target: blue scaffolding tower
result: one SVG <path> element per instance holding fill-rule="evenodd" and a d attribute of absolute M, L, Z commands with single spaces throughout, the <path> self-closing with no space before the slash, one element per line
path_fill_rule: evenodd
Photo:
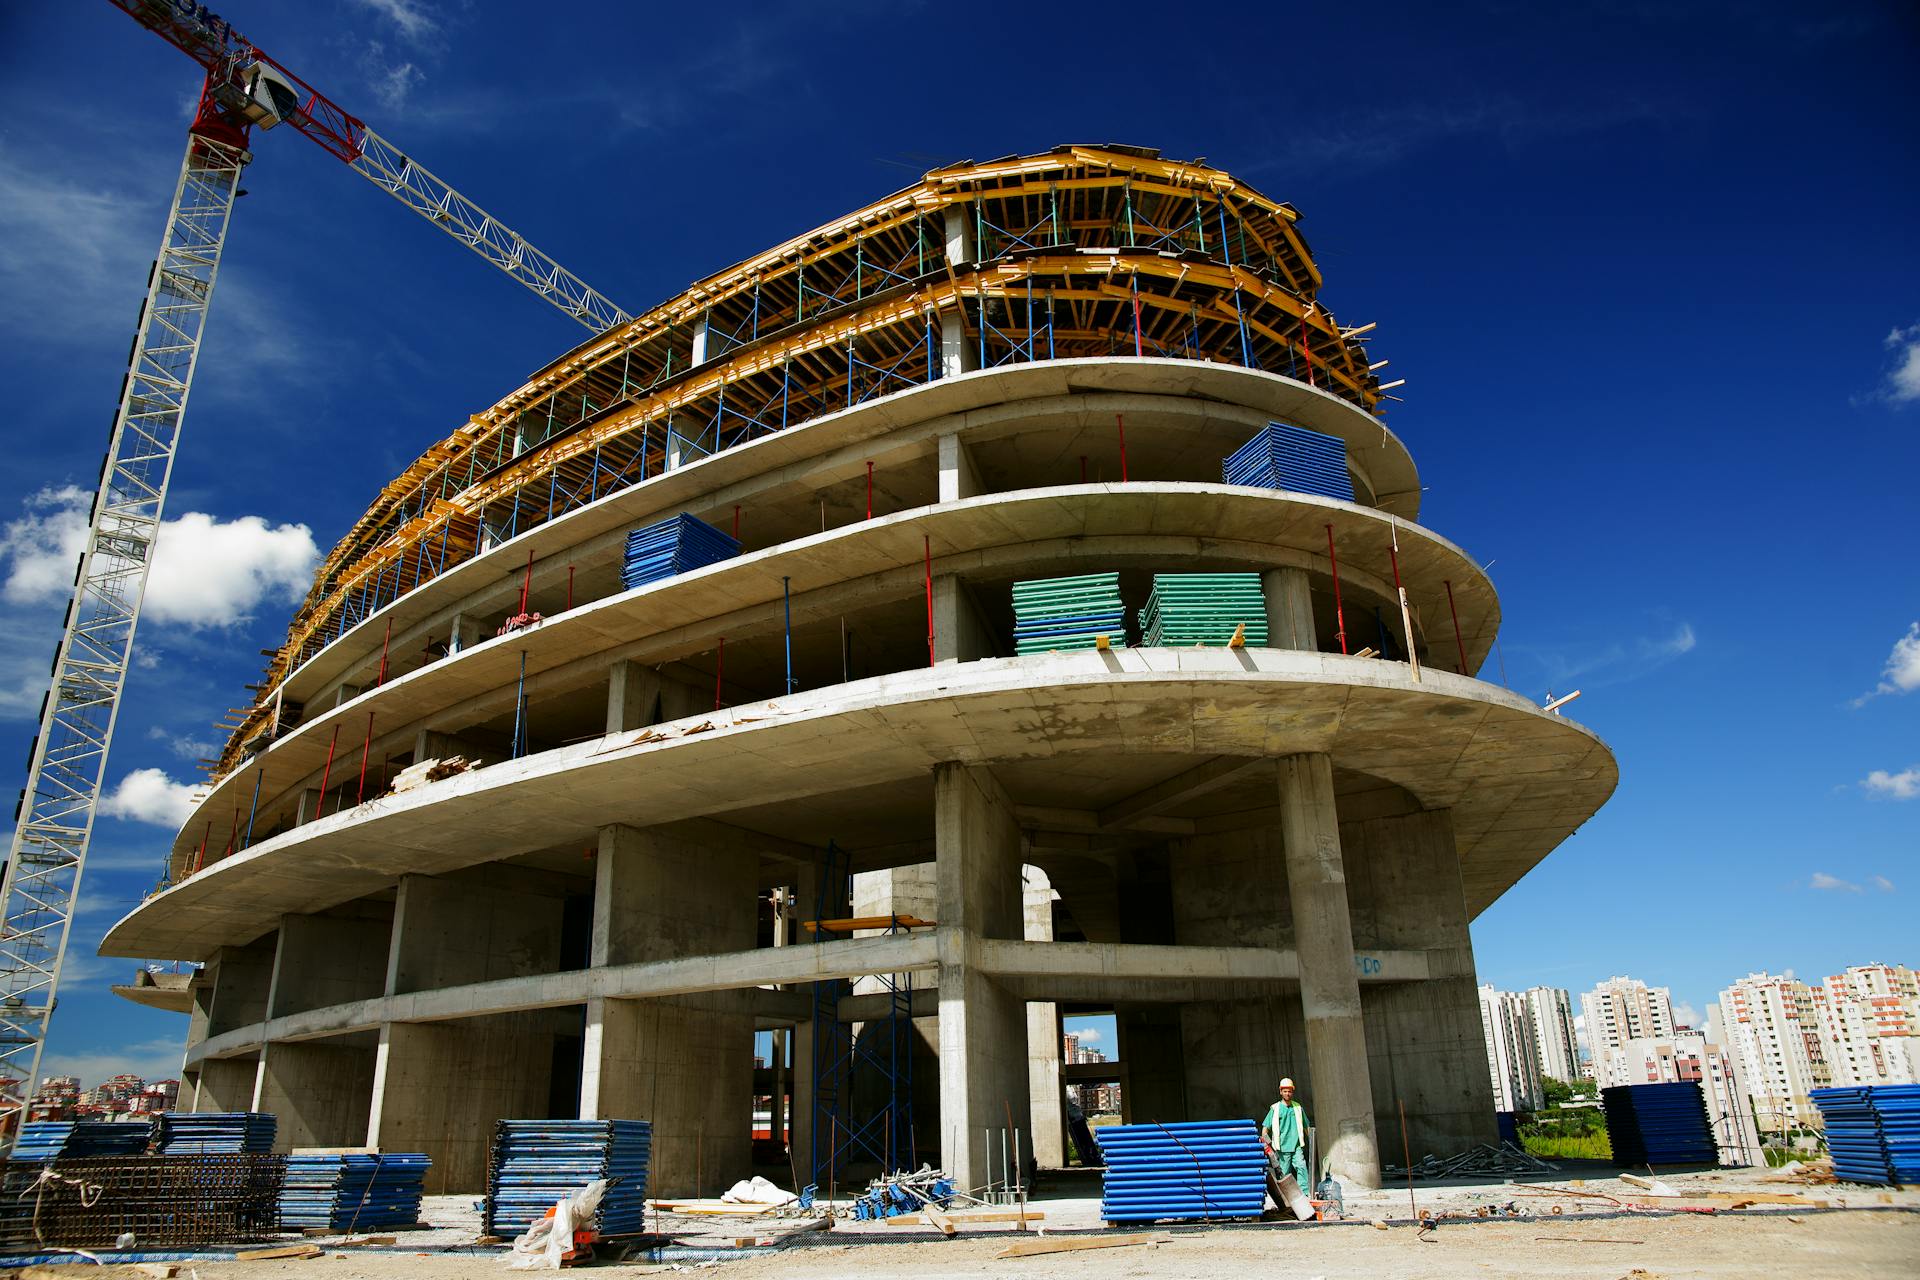
<path fill-rule="evenodd" d="M 875 1160 L 884 1174 L 918 1167 L 913 1117 L 913 1038 L 911 973 L 872 974 L 881 984 L 887 1013 L 867 1021 L 858 1034 L 840 1024 L 839 1003 L 853 989 L 852 981 L 841 979 L 813 983 L 813 1089 L 810 1170 L 814 1186 L 830 1185 L 848 1160 Z M 823 860 L 812 932 L 816 943 L 835 933 L 852 934 L 856 922 L 830 913 L 851 910 L 851 872 L 847 852 L 830 842 Z M 891 914 L 856 926 L 896 935 L 926 922 Z M 865 1088 L 866 1106 L 855 1092 L 856 1077 Z"/>

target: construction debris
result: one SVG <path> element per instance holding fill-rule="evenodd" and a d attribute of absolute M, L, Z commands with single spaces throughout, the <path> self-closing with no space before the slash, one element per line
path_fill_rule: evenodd
<path fill-rule="evenodd" d="M 1409 1168 L 1401 1166 L 1387 1166 L 1384 1172 L 1394 1177 L 1424 1179 L 1472 1176 L 1509 1176 L 1517 1174 L 1559 1171 L 1558 1166 L 1534 1156 L 1508 1140 L 1498 1145 L 1480 1144 L 1446 1160 L 1430 1154 Z"/>
<path fill-rule="evenodd" d="M 1021 1242 L 1007 1246 L 993 1256 L 1000 1259 L 1151 1244 L 1168 1243 L 1173 1237 L 1148 1233 L 1140 1233 L 1131 1235 L 1073 1238 L 1055 1238 Z"/>
<path fill-rule="evenodd" d="M 441 759 L 432 759 L 418 762 L 403 769 L 396 775 L 390 789 L 392 793 L 398 794 L 468 771 L 475 767 L 475 763 L 463 756 L 455 755 Z"/>

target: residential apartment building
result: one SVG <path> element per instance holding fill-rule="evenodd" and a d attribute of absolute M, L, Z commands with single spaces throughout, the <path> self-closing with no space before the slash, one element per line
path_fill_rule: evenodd
<path fill-rule="evenodd" d="M 1679 1031 L 1667 1038 L 1634 1038 L 1609 1054 L 1624 1084 L 1699 1082 L 1723 1166 L 1743 1166 L 1761 1162 L 1759 1138 L 1737 1054 L 1711 1032 L 1687 1031 Z M 1710 1006 L 1710 1026 L 1714 1021 L 1715 1006 Z"/>
<path fill-rule="evenodd" d="M 1668 987 L 1651 987 L 1637 979 L 1616 975 L 1581 996 L 1585 1032 L 1592 1061 L 1592 1075 L 1597 1086 L 1603 1088 L 1635 1082 L 1620 1052 L 1629 1041 L 1638 1039 L 1670 1040 L 1677 1031 Z"/>
<path fill-rule="evenodd" d="M 1541 1076 L 1569 1083 L 1580 1076 L 1580 1056 L 1569 991 L 1560 988 L 1534 987 L 1522 993 L 1532 1023 L 1537 1062 Z"/>
<path fill-rule="evenodd" d="M 1721 993 L 1720 1008 L 1730 1040 L 1736 1048 L 1760 1129 L 1772 1133 L 1796 1127 L 1819 1127 L 1820 1119 L 1808 1096 L 1811 1090 L 1832 1083 L 1820 1042 L 1820 1029 L 1813 988 L 1793 977 L 1757 972 L 1735 982 Z"/>
<path fill-rule="evenodd" d="M 1868 965 L 1849 967 L 1844 973 L 1828 977 L 1814 995 L 1821 1051 L 1834 1085 L 1906 1084 L 1920 1081 L 1920 1039 L 1920 976 L 1907 966 Z"/>
<path fill-rule="evenodd" d="M 1479 987 L 1479 1004 L 1496 1111 L 1518 1111 L 1538 1109 L 1545 1101 L 1537 1052 L 1535 1032 L 1527 998 L 1524 994 L 1497 991 L 1490 983 Z"/>

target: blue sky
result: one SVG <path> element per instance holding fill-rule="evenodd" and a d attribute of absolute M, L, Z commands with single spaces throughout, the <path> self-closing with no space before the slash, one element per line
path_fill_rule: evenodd
<path fill-rule="evenodd" d="M 1319 9 L 1218 5 L 1202 14 L 1108 5 L 1095 20 L 1028 8 L 855 3 L 724 8 L 374 0 L 305 6 L 237 0 L 216 7 L 241 30 L 628 309 L 909 182 L 932 164 L 1084 141 L 1127 141 L 1213 162 L 1297 205 L 1342 322 L 1379 321 L 1374 348 L 1408 384 L 1389 415 L 1430 485 L 1423 520 L 1491 564 L 1507 615 L 1499 661 L 1484 673 L 1535 697 L 1582 689 L 1571 710 L 1619 753 L 1622 788 L 1601 814 L 1475 924 L 1482 977 L 1504 986 L 1585 986 L 1618 972 L 1665 984 L 1700 1013 L 1724 982 L 1758 967 L 1816 976 L 1867 960 L 1916 963 L 1914 851 L 1920 820 L 1920 640 L 1915 535 L 1920 389 L 1920 250 L 1915 247 L 1916 22 L 1898 5 L 1624 4 L 1577 16 L 1517 3 Z M 313 545 L 328 546 L 407 460 L 581 335 L 299 136 L 259 135 L 225 263 L 170 502 L 176 569 L 145 623 L 109 772 L 117 816 L 100 820 L 49 1066 L 172 1074 L 184 1024 L 113 1000 L 104 985 L 132 966 L 91 956 L 97 937 L 156 880 L 178 785 L 279 636 Z M 23 759 L 64 606 L 71 485 L 91 485 L 199 78 L 185 58 L 105 3 L 13 3 L 0 4 L 0 362 L 12 388 L 0 493 L 0 761 Z"/>

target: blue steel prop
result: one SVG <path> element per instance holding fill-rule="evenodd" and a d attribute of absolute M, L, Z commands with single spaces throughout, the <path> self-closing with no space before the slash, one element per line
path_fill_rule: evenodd
<path fill-rule="evenodd" d="M 1104 1127 L 1095 1132 L 1104 1163 L 1101 1216 L 1109 1222 L 1258 1217 L 1265 1208 L 1267 1163 L 1257 1127 L 1251 1119 L 1167 1124 L 1142 1124 Z"/>
<path fill-rule="evenodd" d="M 155 1122 L 154 1145 L 159 1155 L 223 1154 L 268 1154 L 272 1151 L 277 1133 L 277 1117 L 270 1113 L 165 1113 Z"/>
<path fill-rule="evenodd" d="M 555 1205 L 600 1178 L 612 1181 L 598 1212 L 598 1233 L 612 1237 L 643 1233 L 652 1126 L 649 1122 L 624 1120 L 503 1120 L 496 1122 L 483 1217 L 484 1234 L 517 1237 Z"/>
<path fill-rule="evenodd" d="M 1623 1167 L 1717 1163 L 1718 1152 L 1702 1090 L 1697 1081 L 1608 1087 L 1601 1092 L 1615 1165 Z"/>
<path fill-rule="evenodd" d="M 124 1122 L 81 1120 L 32 1122 L 23 1126 L 11 1154 L 12 1160 L 40 1162 L 64 1159 L 137 1155 L 146 1152 L 151 1141 L 153 1127 L 150 1121 L 141 1120 Z"/>
<path fill-rule="evenodd" d="M 740 543 L 724 532 L 688 514 L 681 514 L 631 532 L 628 537 L 622 572 L 623 588 L 630 590 L 727 559 L 739 553 Z"/>
<path fill-rule="evenodd" d="M 290 1155 L 280 1199 L 280 1225 L 287 1230 L 325 1229 L 337 1231 L 362 1231 L 410 1227 L 419 1222 L 424 1179 L 432 1161 L 425 1154 L 397 1153 L 372 1155 L 356 1154 Z"/>
<path fill-rule="evenodd" d="M 1343 439 L 1282 423 L 1271 423 L 1223 462 L 1223 479 L 1226 484 L 1310 493 L 1354 502 L 1355 498 Z"/>
<path fill-rule="evenodd" d="M 1844 1181 L 1874 1185 L 1902 1185 L 1920 1183 L 1920 1085 L 1882 1085 L 1861 1087 L 1839 1087 L 1811 1090 L 1810 1097 L 1821 1112 L 1835 1176 Z"/>

